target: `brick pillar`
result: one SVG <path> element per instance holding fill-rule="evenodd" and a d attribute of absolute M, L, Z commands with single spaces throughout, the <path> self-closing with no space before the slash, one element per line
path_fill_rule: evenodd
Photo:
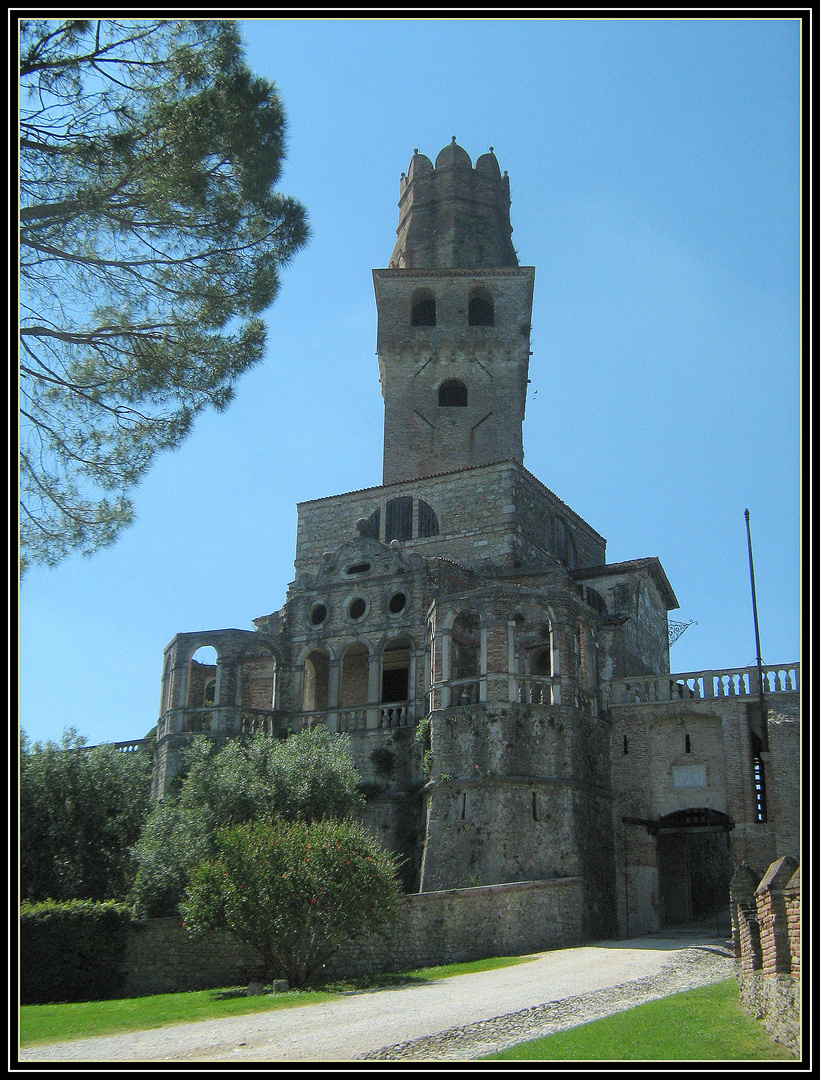
<path fill-rule="evenodd" d="M 790 880 L 784 891 L 784 896 L 786 911 L 787 929 L 791 959 L 791 974 L 796 977 L 800 977 L 800 954 L 801 904 L 800 873 L 799 868 Z"/>
<path fill-rule="evenodd" d="M 730 884 L 730 901 L 734 958 L 741 961 L 741 969 L 750 972 L 761 968 L 760 942 L 755 891 L 760 875 L 744 862 L 737 867 Z"/>
<path fill-rule="evenodd" d="M 785 889 L 798 867 L 797 861 L 789 856 L 785 856 L 771 864 L 756 891 L 756 900 L 760 933 L 764 975 L 791 973 L 791 952 L 789 942 L 785 895 Z"/>

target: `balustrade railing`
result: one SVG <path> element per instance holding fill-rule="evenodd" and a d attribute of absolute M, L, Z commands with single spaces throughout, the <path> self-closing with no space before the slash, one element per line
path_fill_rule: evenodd
<path fill-rule="evenodd" d="M 575 699 L 576 707 L 580 710 L 593 718 L 598 716 L 598 698 L 596 693 L 576 685 L 575 688 Z"/>
<path fill-rule="evenodd" d="M 603 686 L 604 698 L 607 707 L 640 703 L 656 703 L 677 701 L 756 697 L 759 691 L 757 666 L 745 668 L 682 673 L 645 675 L 610 681 Z M 784 665 L 767 665 L 762 668 L 764 694 L 786 693 L 799 690 L 799 664 Z"/>
<path fill-rule="evenodd" d="M 237 706 L 214 706 L 210 707 L 188 707 L 171 710 L 159 719 L 157 726 L 157 740 L 171 734 L 188 734 L 207 733 L 244 734 L 262 731 L 268 734 L 273 734 L 277 715 L 274 711 L 244 708 Z"/>
<path fill-rule="evenodd" d="M 379 727 L 389 729 L 407 727 L 410 723 L 410 711 L 408 702 L 386 704 L 379 706 Z"/>
<path fill-rule="evenodd" d="M 450 702 L 451 706 L 469 705 L 478 703 L 480 699 L 480 679 L 476 677 L 465 679 L 455 680 L 449 681 L 450 693 Z"/>
<path fill-rule="evenodd" d="M 303 730 L 321 723 L 339 732 L 352 733 L 380 729 L 392 729 L 410 726 L 413 722 L 413 711 L 411 701 L 352 707 L 342 707 L 335 709 L 298 713 L 299 730 Z"/>
<path fill-rule="evenodd" d="M 556 703 L 555 687 L 560 686 L 560 677 L 533 676 L 527 675 L 519 678 L 518 683 L 518 700 L 520 704 L 552 705 Z"/>

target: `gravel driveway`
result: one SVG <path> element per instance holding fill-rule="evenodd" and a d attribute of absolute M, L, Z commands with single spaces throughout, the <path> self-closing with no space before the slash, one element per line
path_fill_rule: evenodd
<path fill-rule="evenodd" d="M 42 1045 L 20 1050 L 20 1061 L 218 1061 L 225 1062 L 252 1061 L 449 1060 L 469 1060 L 522 1041 L 578 1025 L 659 997 L 732 977 L 734 970 L 730 944 L 724 937 L 689 935 L 673 937 L 651 936 L 538 953 L 526 964 L 405 987 L 351 993 L 334 1001 L 233 1018 L 197 1022 L 146 1031 Z"/>

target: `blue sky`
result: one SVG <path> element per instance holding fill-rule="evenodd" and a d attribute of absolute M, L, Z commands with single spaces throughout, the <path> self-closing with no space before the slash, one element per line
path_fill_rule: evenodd
<path fill-rule="evenodd" d="M 387 266 L 395 241 L 399 179 L 416 147 L 433 160 L 454 134 L 473 160 L 491 146 L 511 181 L 513 237 L 522 264 L 536 267 L 529 397 L 524 428 L 525 466 L 608 539 L 608 562 L 658 555 L 681 604 L 671 619 L 696 621 L 671 649 L 673 672 L 744 666 L 756 659 L 743 509 L 750 508 L 763 662 L 794 662 L 800 656 L 800 23 L 787 20 L 295 20 L 242 22 L 248 62 L 280 89 L 289 121 L 288 154 L 280 189 L 306 204 L 313 240 L 283 273 L 281 294 L 270 310 L 266 361 L 242 378 L 228 413 L 204 416 L 180 450 L 159 460 L 135 494 L 137 523 L 108 551 L 29 571 L 20 590 L 20 723 L 33 740 L 56 739 L 71 725 L 93 743 L 143 737 L 157 721 L 163 648 L 177 632 L 228 627 L 252 629 L 252 619 L 279 609 L 293 575 L 297 502 L 381 483 L 383 409 L 375 354 L 376 316 L 371 269 Z"/>

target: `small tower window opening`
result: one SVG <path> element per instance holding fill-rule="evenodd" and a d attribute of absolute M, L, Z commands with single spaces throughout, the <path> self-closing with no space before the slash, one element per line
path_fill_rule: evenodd
<path fill-rule="evenodd" d="M 537 797 L 537 792 L 533 790 L 532 795 L 532 814 L 533 820 L 537 822 L 539 820 L 538 816 Z"/>
<path fill-rule="evenodd" d="M 214 678 L 206 683 L 204 693 L 204 699 L 203 703 L 205 707 L 212 707 L 215 702 L 215 698 L 216 682 Z"/>
<path fill-rule="evenodd" d="M 690 736 L 687 732 L 685 735 L 685 753 L 691 753 L 691 745 Z"/>
<path fill-rule="evenodd" d="M 626 736 L 624 736 L 623 739 L 623 754 L 626 755 L 628 754 L 628 740 Z"/>
<path fill-rule="evenodd" d="M 755 820 L 759 823 L 767 823 L 767 808 L 764 766 L 762 758 L 762 742 L 757 736 L 753 735 L 752 740 L 753 770 L 753 783 L 755 802 Z"/>
<path fill-rule="evenodd" d="M 436 326 L 436 303 L 433 294 L 428 290 L 423 290 L 413 295 L 412 306 L 411 321 L 413 326 Z"/>
<path fill-rule="evenodd" d="M 466 385 L 461 381 L 453 379 L 445 381 L 439 388 L 438 395 L 438 403 L 440 407 L 466 407 L 468 403 L 468 393 Z"/>
<path fill-rule="evenodd" d="M 468 311 L 468 322 L 469 326 L 494 326 L 494 310 L 492 298 L 489 294 L 482 292 L 477 292 L 470 297 Z"/>

